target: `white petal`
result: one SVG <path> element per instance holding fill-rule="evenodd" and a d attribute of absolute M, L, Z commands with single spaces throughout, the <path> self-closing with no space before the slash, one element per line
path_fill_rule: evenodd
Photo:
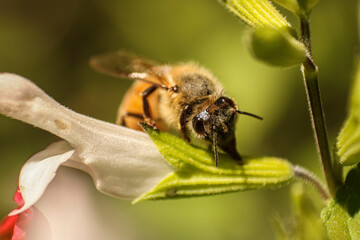
<path fill-rule="evenodd" d="M 98 189 L 102 192 L 120 197 L 131 198 L 137 197 L 153 187 L 173 170 L 164 160 L 148 136 L 144 133 L 94 119 L 74 112 L 62 106 L 56 102 L 30 81 L 20 76 L 13 74 L 5 73 L 0 75 L 0 113 L 8 116 L 34 125 L 50 132 L 68 141 L 72 147 L 76 149 L 74 156 L 67 162 L 68 166 L 75 167 L 87 172 L 92 176 Z"/>
<path fill-rule="evenodd" d="M 60 141 L 50 145 L 44 150 L 38 153 L 33 156 L 26 162 L 21 171 L 19 179 L 19 187 L 25 204 L 19 209 L 13 210 L 9 215 L 9 216 L 18 214 L 26 210 L 39 200 L 48 185 L 55 176 L 56 175 L 56 171 L 61 164 L 68 160 L 75 151 L 64 141 Z"/>

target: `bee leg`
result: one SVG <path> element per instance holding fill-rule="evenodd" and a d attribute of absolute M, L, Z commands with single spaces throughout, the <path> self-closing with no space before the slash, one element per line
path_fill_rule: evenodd
<path fill-rule="evenodd" d="M 141 114 L 136 113 L 126 112 L 121 118 L 119 122 L 119 125 L 126 127 L 127 127 L 125 120 L 126 117 L 130 117 L 137 118 L 141 120 L 144 120 L 144 116 Z"/>
<path fill-rule="evenodd" d="M 151 114 L 151 112 L 148 100 L 147 101 L 147 97 L 151 95 L 158 87 L 158 86 L 153 85 L 141 93 L 143 104 L 144 119 L 146 123 L 153 127 L 155 127 L 155 123 L 153 121 Z"/>
<path fill-rule="evenodd" d="M 189 122 L 189 116 L 192 112 L 192 106 L 193 105 L 189 104 L 185 106 L 180 115 L 179 123 L 180 127 L 180 131 L 183 138 L 188 142 L 190 142 L 190 139 L 187 134 L 187 125 L 186 127 L 188 120 Z"/>

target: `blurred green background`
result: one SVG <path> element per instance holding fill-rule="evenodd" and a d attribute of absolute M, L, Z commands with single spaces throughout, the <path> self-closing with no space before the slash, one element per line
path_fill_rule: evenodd
<path fill-rule="evenodd" d="M 189 1 L 173 0 L 91 1 L 79 0 L 47 1 L 43 0 L 24 1 L 18 0 L 0 0 L 0 71 L 17 73 L 32 80 L 60 103 L 76 111 L 105 121 L 114 122 L 118 105 L 132 82 L 103 76 L 92 71 L 87 64 L 89 57 L 95 54 L 122 48 L 161 62 L 195 61 L 210 69 L 223 83 L 227 94 L 235 98 L 241 110 L 248 111 L 262 116 L 266 119 L 262 122 L 242 116 L 238 121 L 237 132 L 239 152 L 248 155 L 265 155 L 283 157 L 296 164 L 300 164 L 321 175 L 312 133 L 302 79 L 298 68 L 273 68 L 254 60 L 242 42 L 247 27 L 215 0 L 195 0 Z M 131 206 L 130 202 L 113 198 L 91 190 L 100 210 L 111 209 L 111 215 L 104 217 L 103 221 L 117 222 L 120 217 L 135 234 L 121 239 L 274 239 L 269 219 L 276 213 L 286 218 L 290 216 L 288 187 L 279 190 L 255 191 L 208 197 L 169 201 L 146 202 Z M 311 23 L 314 58 L 319 67 L 321 88 L 331 145 L 345 117 L 348 91 L 351 79 L 354 56 L 358 49 L 357 4 L 355 0 L 339 1 L 320 1 L 313 12 Z M 14 206 L 12 195 L 17 186 L 18 175 L 22 165 L 33 154 L 44 148 L 50 142 L 56 140 L 55 136 L 26 124 L 0 116 L 0 217 L 5 216 Z M 296 28 L 297 23 L 290 13 L 279 7 Z M 94 189 L 90 177 L 78 174 L 88 182 L 89 188 Z"/>

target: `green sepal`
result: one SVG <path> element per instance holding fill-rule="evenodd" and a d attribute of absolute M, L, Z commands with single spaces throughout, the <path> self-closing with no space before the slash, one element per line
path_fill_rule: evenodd
<path fill-rule="evenodd" d="M 278 29 L 290 29 L 291 27 L 290 23 L 279 13 L 272 3 L 268 0 L 220 0 L 228 9 L 250 26 L 254 27 L 271 26 Z"/>
<path fill-rule="evenodd" d="M 338 136 L 336 145 L 337 149 L 337 155 L 339 156 L 339 160 L 340 164 L 344 165 L 348 165 L 355 164 L 360 162 L 360 64 L 358 60 L 357 66 L 357 70 L 355 76 L 349 101 L 348 114 L 347 118 Z"/>
<path fill-rule="evenodd" d="M 247 41 L 247 45 L 249 46 L 250 50 L 256 58 L 268 64 L 275 66 L 280 66 L 284 67 L 298 65 L 305 61 L 306 57 L 306 50 L 304 45 L 290 34 L 286 31 L 279 30 L 271 27 L 263 27 L 261 28 L 253 29 L 249 34 Z"/>
<path fill-rule="evenodd" d="M 322 209 L 321 218 L 327 229 L 328 235 L 331 240 L 342 240 L 351 239 L 353 240 L 360 239 L 360 170 L 360 165 L 358 165 L 349 172 L 346 179 L 345 184 L 338 189 L 333 199 L 331 199 L 326 208 Z"/>
<path fill-rule="evenodd" d="M 244 156 L 242 165 L 237 164 L 231 157 L 225 154 L 219 154 L 219 166 L 215 166 L 214 155 L 211 151 L 196 147 L 189 144 L 183 140 L 168 133 L 158 131 L 145 124 L 141 124 L 143 128 L 149 135 L 165 159 L 175 168 L 174 172 L 161 181 L 158 185 L 132 202 L 135 203 L 144 200 L 177 198 L 199 196 L 249 190 L 279 187 L 287 183 L 292 180 L 294 175 L 292 167 L 290 163 L 282 159 L 270 157 L 250 158 Z"/>

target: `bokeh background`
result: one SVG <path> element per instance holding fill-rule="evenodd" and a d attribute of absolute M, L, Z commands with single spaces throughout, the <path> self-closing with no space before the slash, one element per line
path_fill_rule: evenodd
<path fill-rule="evenodd" d="M 88 58 L 93 55 L 122 48 L 161 62 L 195 61 L 212 70 L 224 85 L 227 94 L 235 98 L 242 110 L 252 112 L 265 117 L 263 123 L 243 116 L 238 120 L 237 133 L 239 151 L 247 155 L 265 155 L 283 157 L 296 164 L 300 164 L 320 175 L 320 168 L 313 139 L 303 84 L 299 68 L 273 68 L 255 60 L 247 50 L 243 40 L 247 27 L 217 1 L 201 0 L 184 1 L 178 0 L 126 0 L 110 1 L 80 0 L 44 1 L 0 0 L 0 72 L 13 72 L 29 78 L 62 104 L 76 111 L 105 121 L 114 122 L 118 105 L 132 82 L 104 76 L 94 72 L 88 66 Z M 289 186 L 276 190 L 254 191 L 182 200 L 172 200 L 140 203 L 133 206 L 129 201 L 116 199 L 97 192 L 89 176 L 78 171 L 63 169 L 59 172 L 68 172 L 74 180 L 62 183 L 69 188 L 79 184 L 94 206 L 92 218 L 96 218 L 104 227 L 94 227 L 109 234 L 111 239 L 274 239 L 270 218 L 277 214 L 288 219 L 291 213 L 289 199 Z M 331 145 L 346 115 L 347 97 L 353 70 L 354 57 L 358 49 L 357 13 L 358 7 L 356 0 L 341 1 L 321 1 L 313 12 L 311 20 L 314 58 L 319 67 L 321 88 Z M 18 175 L 21 167 L 28 158 L 56 139 L 54 135 L 0 115 L 0 218 L 8 213 L 15 205 L 12 201 L 12 195 L 17 186 Z M 44 197 L 53 200 L 53 208 L 68 202 L 75 211 L 80 206 L 75 193 L 62 196 L 67 199 Z M 85 221 L 79 221 L 77 226 L 66 226 L 68 231 L 90 228 Z M 296 19 L 287 11 L 278 7 L 297 28 Z M 320 200 L 309 188 L 315 202 Z M 74 211 L 73 215 L 83 213 Z"/>

